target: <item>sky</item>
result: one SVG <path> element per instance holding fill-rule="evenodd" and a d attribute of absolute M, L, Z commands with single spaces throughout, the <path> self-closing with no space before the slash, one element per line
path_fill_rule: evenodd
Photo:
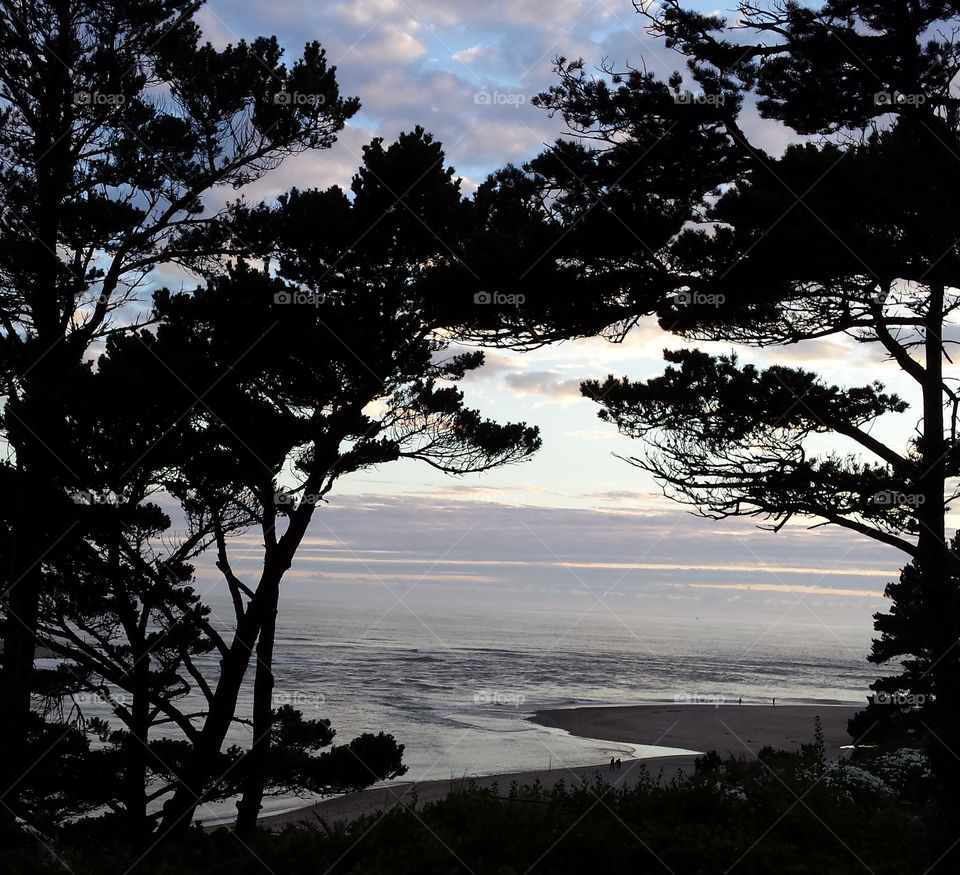
<path fill-rule="evenodd" d="M 650 322 L 642 323 L 621 345 L 593 338 L 526 353 L 488 350 L 486 364 L 462 385 L 468 401 L 490 417 L 539 425 L 545 445 L 534 460 L 487 474 L 454 479 L 409 460 L 343 479 L 317 516 L 291 576 L 354 599 L 404 593 L 542 606 L 569 604 L 655 612 L 773 612 L 822 623 L 841 616 L 865 623 L 883 604 L 882 589 L 904 563 L 900 553 L 852 534 L 795 523 L 777 534 L 759 530 L 752 520 L 709 521 L 664 498 L 654 480 L 618 457 L 642 453 L 642 448 L 596 418 L 597 406 L 579 396 L 580 380 L 612 374 L 646 378 L 662 371 L 662 349 L 683 345 Z M 274 33 L 293 60 L 308 40 L 319 39 L 336 66 L 342 94 L 359 96 L 363 107 L 330 150 L 298 156 L 244 191 L 248 200 L 270 198 L 291 187 L 349 185 L 365 144 L 376 135 L 391 140 L 420 124 L 437 136 L 469 195 L 488 173 L 509 162 L 522 163 L 565 132 L 562 121 L 530 105 L 530 97 L 553 84 L 555 56 L 647 68 L 663 76 L 683 67 L 683 59 L 649 35 L 629 0 L 486 0 L 351 0 L 318 4 L 290 0 L 212 0 L 197 16 L 206 38 L 217 46 Z M 840 384 L 863 384 L 879 378 L 914 402 L 913 387 L 873 349 L 839 338 L 787 349 L 743 352 L 743 358 L 765 366 L 775 362 L 811 367 Z M 790 141 L 789 131 L 749 116 L 746 129 L 768 152 L 779 153 Z M 903 441 L 910 434 L 916 413 L 878 425 L 881 436 Z M 256 535 L 249 535 L 250 573 L 259 554 Z M 725 8 L 694 2 L 703 12 Z M 703 348 L 728 353 L 729 347 L 706 344 Z"/>

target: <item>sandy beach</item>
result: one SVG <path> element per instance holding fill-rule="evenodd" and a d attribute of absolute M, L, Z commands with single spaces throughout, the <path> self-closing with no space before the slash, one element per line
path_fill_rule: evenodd
<path fill-rule="evenodd" d="M 417 806 L 442 799 L 468 782 L 472 782 L 481 787 L 492 787 L 495 783 L 502 794 L 507 794 L 511 784 L 528 785 L 538 781 L 546 788 L 553 787 L 561 780 L 568 784 L 578 784 L 583 780 L 592 781 L 599 775 L 606 782 L 615 786 L 629 786 L 641 778 L 643 766 L 651 776 L 656 777 L 661 771 L 667 780 L 678 770 L 688 772 L 692 770 L 696 756 L 685 756 L 624 760 L 619 772 L 610 772 L 608 764 L 567 768 L 561 768 L 505 773 L 495 775 L 414 782 L 397 781 L 387 787 L 362 791 L 323 801 L 292 811 L 260 818 L 260 826 L 272 829 L 282 829 L 286 824 L 301 823 L 318 824 L 322 821 L 332 824 L 349 821 L 366 814 L 387 810 L 399 804 L 410 806 L 416 802 Z"/>
<path fill-rule="evenodd" d="M 639 743 L 703 751 L 716 750 L 723 756 L 751 756 L 767 744 L 779 750 L 798 751 L 801 744 L 813 741 L 815 716 L 821 719 L 828 754 L 837 758 L 842 746 L 852 743 L 846 729 L 847 721 L 861 707 L 846 705 L 717 705 L 677 703 L 679 704 L 571 708 L 535 712 L 530 719 L 540 725 L 562 729 L 576 736 L 619 742 Z"/>
<path fill-rule="evenodd" d="M 603 707 L 583 707 L 538 711 L 528 719 L 543 726 L 559 729 L 581 737 L 700 751 L 717 750 L 720 754 L 751 757 L 764 745 L 792 751 L 813 738 L 815 716 L 822 721 L 828 755 L 837 759 L 842 745 L 850 744 L 845 723 L 859 708 L 841 705 L 726 705 L 674 704 Z M 482 787 L 496 786 L 505 794 L 513 782 L 523 786 L 538 781 L 547 788 L 562 780 L 569 784 L 598 777 L 616 786 L 631 785 L 645 772 L 668 779 L 679 770 L 689 774 L 697 757 L 685 755 L 625 760 L 619 772 L 610 772 L 608 764 L 507 773 L 485 776 L 415 782 L 398 781 L 390 786 L 348 794 L 288 812 L 261 818 L 260 825 L 275 830 L 294 823 L 335 824 L 399 805 L 424 804 L 442 799 L 470 779 Z"/>

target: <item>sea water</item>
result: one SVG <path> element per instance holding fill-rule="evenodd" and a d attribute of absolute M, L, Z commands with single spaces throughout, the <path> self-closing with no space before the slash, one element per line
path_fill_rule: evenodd
<path fill-rule="evenodd" d="M 362 732 L 389 732 L 404 746 L 405 782 L 606 763 L 610 758 L 669 754 L 654 738 L 636 738 L 634 745 L 580 738 L 532 723 L 529 717 L 540 708 L 653 703 L 770 703 L 862 704 L 878 669 L 865 661 L 872 635 L 869 610 L 835 619 L 822 610 L 774 610 L 762 616 L 715 614 L 676 616 L 608 609 L 603 605 L 537 609 L 391 598 L 366 604 L 333 598 L 320 586 L 300 584 L 284 588 L 277 622 L 274 705 L 292 704 L 308 719 L 329 718 L 337 733 L 335 743 L 344 743 Z M 213 622 L 229 635 L 231 609 L 228 600 L 208 591 Z M 207 821 L 234 816 L 232 801 L 204 806 L 198 814 Z M 252 664 L 237 707 L 239 717 L 252 713 Z M 265 814 L 303 805 L 300 799 L 285 797 L 264 800 Z M 249 746 L 251 726 L 237 722 L 226 742 Z M 208 679 L 216 678 L 217 654 L 213 652 L 197 660 Z M 195 692 L 178 702 L 184 710 L 203 711 L 205 703 Z M 88 708 L 88 715 L 110 717 L 108 706 Z"/>
<path fill-rule="evenodd" d="M 860 622 L 832 623 L 810 615 L 760 618 L 628 615 L 606 611 L 469 609 L 398 604 L 358 605 L 328 600 L 319 588 L 300 587 L 284 596 L 277 622 L 275 705 L 293 704 L 308 718 L 330 718 L 340 744 L 363 732 L 390 732 L 405 746 L 406 782 L 602 763 L 614 756 L 657 755 L 667 751 L 575 737 L 531 722 L 528 716 L 542 708 L 658 702 L 701 703 L 737 702 L 752 703 L 862 703 L 877 669 L 865 662 L 872 633 L 868 614 Z M 274 799 L 265 801 L 266 812 L 289 809 L 296 800 Z M 230 740 L 249 744 L 250 728 L 237 725 Z M 239 704 L 241 714 L 251 709 L 249 684 Z M 224 811 L 217 805 L 204 811 L 208 818 Z M 656 745 L 657 739 L 637 738 L 637 744 Z"/>

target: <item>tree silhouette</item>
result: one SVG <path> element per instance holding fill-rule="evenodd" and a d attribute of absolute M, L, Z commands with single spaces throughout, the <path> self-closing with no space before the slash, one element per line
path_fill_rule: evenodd
<path fill-rule="evenodd" d="M 0 355 L 6 399 L 1 426 L 12 451 L 9 529 L 3 540 L 4 648 L 0 737 L 5 753 L 0 771 L 4 818 L 16 809 L 28 717 L 38 604 L 44 562 L 56 562 L 70 542 L 82 535 L 64 491 L 88 488 L 78 477 L 83 448 L 68 441 L 64 409 L 71 382 L 92 345 L 136 320 L 132 303 L 155 267 L 172 262 L 199 272 L 230 250 L 220 229 L 225 210 L 208 211 L 202 201 L 213 190 L 242 186 L 276 167 L 286 155 L 329 146 L 358 103 L 340 98 L 335 77 L 318 44 L 310 43 L 299 61 L 286 67 L 276 40 L 263 38 L 218 50 L 200 41 L 195 2 L 128 2 L 108 3 L 31 1 L 0 9 L 0 141 L 3 220 L 0 232 Z M 310 97 L 307 102 L 287 98 L 292 92 Z"/>
<path fill-rule="evenodd" d="M 777 529 L 795 516 L 841 526 L 902 549 L 914 563 L 888 592 L 896 599 L 895 620 L 878 620 L 883 635 L 875 659 L 912 654 L 924 670 L 900 676 L 918 692 L 935 691 L 921 713 L 947 801 L 960 776 L 960 664 L 960 594 L 956 580 L 957 556 L 946 541 L 945 510 L 955 498 L 958 395 L 944 369 L 946 331 L 960 302 L 956 160 L 960 154 L 960 100 L 951 84 L 960 67 L 960 53 L 952 38 L 960 11 L 952 2 L 739 5 L 736 23 L 668 2 L 637 5 L 653 33 L 686 58 L 687 70 L 662 80 L 643 69 L 585 71 L 583 61 L 558 60 L 559 83 L 537 99 L 542 107 L 561 114 L 581 142 L 559 144 L 518 171 L 509 168 L 490 184 L 511 222 L 552 239 L 554 248 L 500 283 L 505 290 L 538 274 L 557 281 L 518 312 L 503 342 L 520 332 L 527 342 L 604 332 L 620 339 L 642 316 L 655 315 L 664 329 L 685 338 L 761 348 L 838 337 L 876 349 L 901 368 L 917 392 L 908 400 L 887 393 L 879 383 L 844 389 L 797 367 L 762 368 L 698 351 L 668 352 L 664 376 L 643 382 L 615 379 L 584 384 L 583 393 L 601 405 L 601 417 L 649 443 L 647 454 L 630 460 L 658 476 L 669 493 L 714 517 L 745 515 L 765 518 Z M 808 140 L 772 157 L 755 143 L 751 108 Z M 870 431 L 880 417 L 903 412 L 912 401 L 920 418 L 916 437 L 896 447 Z M 817 454 L 809 441 L 818 434 L 837 437 L 842 449 Z"/>
<path fill-rule="evenodd" d="M 223 781 L 220 756 L 251 656 L 255 652 L 253 745 L 238 770 L 246 776 L 238 826 L 245 830 L 254 826 L 270 764 L 270 746 L 277 716 L 272 707 L 274 626 L 281 581 L 292 564 L 317 507 L 341 476 L 398 459 L 417 459 L 448 473 L 476 472 L 525 459 L 540 446 L 536 430 L 521 424 L 496 424 L 465 406 L 455 381 L 482 364 L 482 353 L 450 355 L 429 301 L 440 292 L 435 274 L 446 271 L 447 242 L 469 231 L 469 209 L 437 143 L 419 128 L 387 148 L 377 139 L 366 148 L 351 200 L 339 189 L 289 192 L 273 207 L 237 212 L 233 231 L 254 242 L 249 263 L 241 260 L 191 294 L 157 294 L 155 305 L 156 328 L 111 339 L 99 371 L 152 389 L 135 395 L 125 417 L 169 425 L 170 435 L 146 451 L 144 465 L 164 473 L 164 487 L 182 506 L 197 530 L 209 524 L 218 567 L 233 599 L 236 627 L 223 655 L 207 713 L 165 808 L 163 834 L 187 827 L 198 803 Z M 241 581 L 231 565 L 229 513 L 251 522 L 263 535 L 262 567 L 257 581 Z M 175 460 L 167 447 L 175 441 Z"/>
<path fill-rule="evenodd" d="M 220 533 L 246 530 L 252 519 L 235 511 L 190 520 L 187 533 L 178 537 L 171 532 L 171 520 L 150 497 L 162 497 L 155 484 L 142 494 L 112 495 L 107 502 L 95 495 L 77 496 L 79 506 L 96 519 L 85 519 L 85 537 L 60 567 L 46 571 L 51 580 L 40 601 L 38 640 L 62 660 L 40 689 L 53 706 L 32 721 L 28 751 L 34 766 L 22 783 L 21 806 L 34 827 L 55 835 L 67 819 L 97 814 L 95 822 L 78 820 L 71 829 L 108 833 L 119 824 L 129 842 L 145 846 L 162 812 L 156 806 L 172 793 L 198 739 L 213 695 L 217 664 L 208 654 L 230 658 L 225 631 L 193 587 L 193 568 L 184 558 L 200 556 Z M 404 773 L 401 746 L 389 735 L 366 735 L 316 755 L 331 744 L 335 734 L 328 720 L 307 720 L 285 705 L 273 731 L 278 750 L 262 777 L 264 793 L 346 792 Z M 213 766 L 220 779 L 206 789 L 202 802 L 226 799 L 240 792 L 250 775 L 244 750 L 234 745 L 216 755 Z M 115 454 L 109 452 L 110 467 L 119 472 L 135 454 L 148 454 L 159 464 L 151 431 L 124 433 L 123 425 L 145 425 L 109 417 Z M 84 408 L 117 399 L 118 393 L 101 385 L 80 401 Z M 89 717 L 87 704 L 98 699 L 111 708 L 114 722 Z M 109 367 L 97 378 L 110 383 L 115 371 Z M 201 695 L 199 705 L 186 698 L 194 689 Z M 170 465 L 173 445 L 162 451 Z M 100 741 L 92 750 L 88 738 Z"/>

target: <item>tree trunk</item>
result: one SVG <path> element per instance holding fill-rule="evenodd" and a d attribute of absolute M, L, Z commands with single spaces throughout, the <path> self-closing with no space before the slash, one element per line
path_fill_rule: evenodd
<path fill-rule="evenodd" d="M 6 617 L 3 629 L 3 667 L 0 688 L 3 704 L 0 714 L 0 746 L 4 753 L 0 760 L 0 817 L 6 824 L 11 824 L 17 810 L 21 779 L 30 762 L 28 736 L 31 705 L 31 693 L 36 637 L 40 568 L 20 574 L 21 564 L 14 559 L 6 587 L 5 603 Z M 18 542 L 17 551 L 29 552 L 28 546 Z"/>
<path fill-rule="evenodd" d="M 165 805 L 160 830 L 161 837 L 183 831 L 189 827 L 198 805 L 211 782 L 218 779 L 214 765 L 235 715 L 237 701 L 255 644 L 264 624 L 275 617 L 279 585 L 283 575 L 289 566 L 289 561 L 275 559 L 267 561 L 256 591 L 238 625 L 228 654 L 222 661 L 220 675 L 203 728 L 173 797 Z"/>
<path fill-rule="evenodd" d="M 960 784 L 960 681 L 957 645 L 960 633 L 956 580 L 960 574 L 956 555 L 948 547 L 945 530 L 944 499 L 946 480 L 946 457 L 950 449 L 944 430 L 944 409 L 942 363 L 943 357 L 942 341 L 944 285 L 931 285 L 930 304 L 925 327 L 925 361 L 926 377 L 923 389 L 923 433 L 920 440 L 921 460 L 917 485 L 923 500 L 917 511 L 920 528 L 918 536 L 918 555 L 928 627 L 927 632 L 932 651 L 932 672 L 935 700 L 930 710 L 929 749 L 940 798 L 944 850 L 952 845 L 960 834 L 960 807 L 956 791 Z"/>
<path fill-rule="evenodd" d="M 148 838 L 146 777 L 148 768 L 148 750 L 150 718 L 149 688 L 150 678 L 150 657 L 143 638 L 137 638 L 131 654 L 134 662 L 132 671 L 133 675 L 130 732 L 126 761 L 125 788 L 125 805 L 131 832 L 129 837 L 137 847 Z"/>
<path fill-rule="evenodd" d="M 0 711 L 0 819 L 9 823 L 18 804 L 21 778 L 27 762 L 33 672 L 43 560 L 66 536 L 68 523 L 61 516 L 64 483 L 73 483 L 74 475 L 67 461 L 62 393 L 71 368 L 80 365 L 80 352 L 63 342 L 66 327 L 61 304 L 63 266 L 58 255 L 63 203 L 66 191 L 74 184 L 74 141 L 69 135 L 69 113 L 60 112 L 72 91 L 72 64 L 65 59 L 73 58 L 69 4 L 58 4 L 53 10 L 58 29 L 53 44 L 46 47 L 54 56 L 43 78 L 48 86 L 38 98 L 41 104 L 31 146 L 36 170 L 36 216 L 31 232 L 43 251 L 32 255 L 22 290 L 34 333 L 19 347 L 13 363 L 23 388 L 9 397 L 4 415 L 7 441 L 16 453 L 18 488 L 13 511 L 10 552 L 4 567 L 3 602 L 6 613 L 3 626 L 4 654 L 0 689 L 3 705 Z"/>
<path fill-rule="evenodd" d="M 165 803 L 160 830 L 161 837 L 185 831 L 189 827 L 198 805 L 211 780 L 216 778 L 213 764 L 219 754 L 234 717 L 238 697 L 261 623 L 261 612 L 255 597 L 237 627 L 230 650 L 221 663 L 221 672 L 203 728 L 186 766 L 180 776 L 180 781 L 172 798 Z"/>
<path fill-rule="evenodd" d="M 270 601 L 265 605 L 266 616 L 259 636 L 256 653 L 253 712 L 253 740 L 251 748 L 246 757 L 245 779 L 242 798 L 237 804 L 238 815 L 235 828 L 239 834 L 248 835 L 255 829 L 262 803 L 268 771 L 273 710 L 272 705 L 274 682 L 274 675 L 272 667 L 279 588 L 275 587 L 272 592 Z"/>
<path fill-rule="evenodd" d="M 273 519 L 267 525 L 267 550 L 262 574 L 252 599 L 238 624 L 230 650 L 222 662 L 221 674 L 202 730 L 174 796 L 165 804 L 160 830 L 160 838 L 184 831 L 189 827 L 197 807 L 211 782 L 219 777 L 214 774 L 215 763 L 235 714 L 237 700 L 257 638 L 264 624 L 275 618 L 280 581 L 292 562 L 292 558 L 301 542 L 314 512 L 312 506 L 292 515 L 286 531 L 279 542 L 273 540 Z"/>
<path fill-rule="evenodd" d="M 9 823 L 18 807 L 23 774 L 30 764 L 28 740 L 40 594 L 43 581 L 43 564 L 66 539 L 77 523 L 64 514 L 62 508 L 67 499 L 63 487 L 69 468 L 59 452 L 61 429 L 55 425 L 55 412 L 59 409 L 57 393 L 39 388 L 50 384 L 50 372 L 37 375 L 37 384 L 32 395 L 21 402 L 8 401 L 9 439 L 17 454 L 17 492 L 12 498 L 13 516 L 3 579 L 3 660 L 0 689 L 3 705 L 0 712 L 0 816 Z M 34 370 L 38 372 L 54 363 L 42 362 Z"/>

